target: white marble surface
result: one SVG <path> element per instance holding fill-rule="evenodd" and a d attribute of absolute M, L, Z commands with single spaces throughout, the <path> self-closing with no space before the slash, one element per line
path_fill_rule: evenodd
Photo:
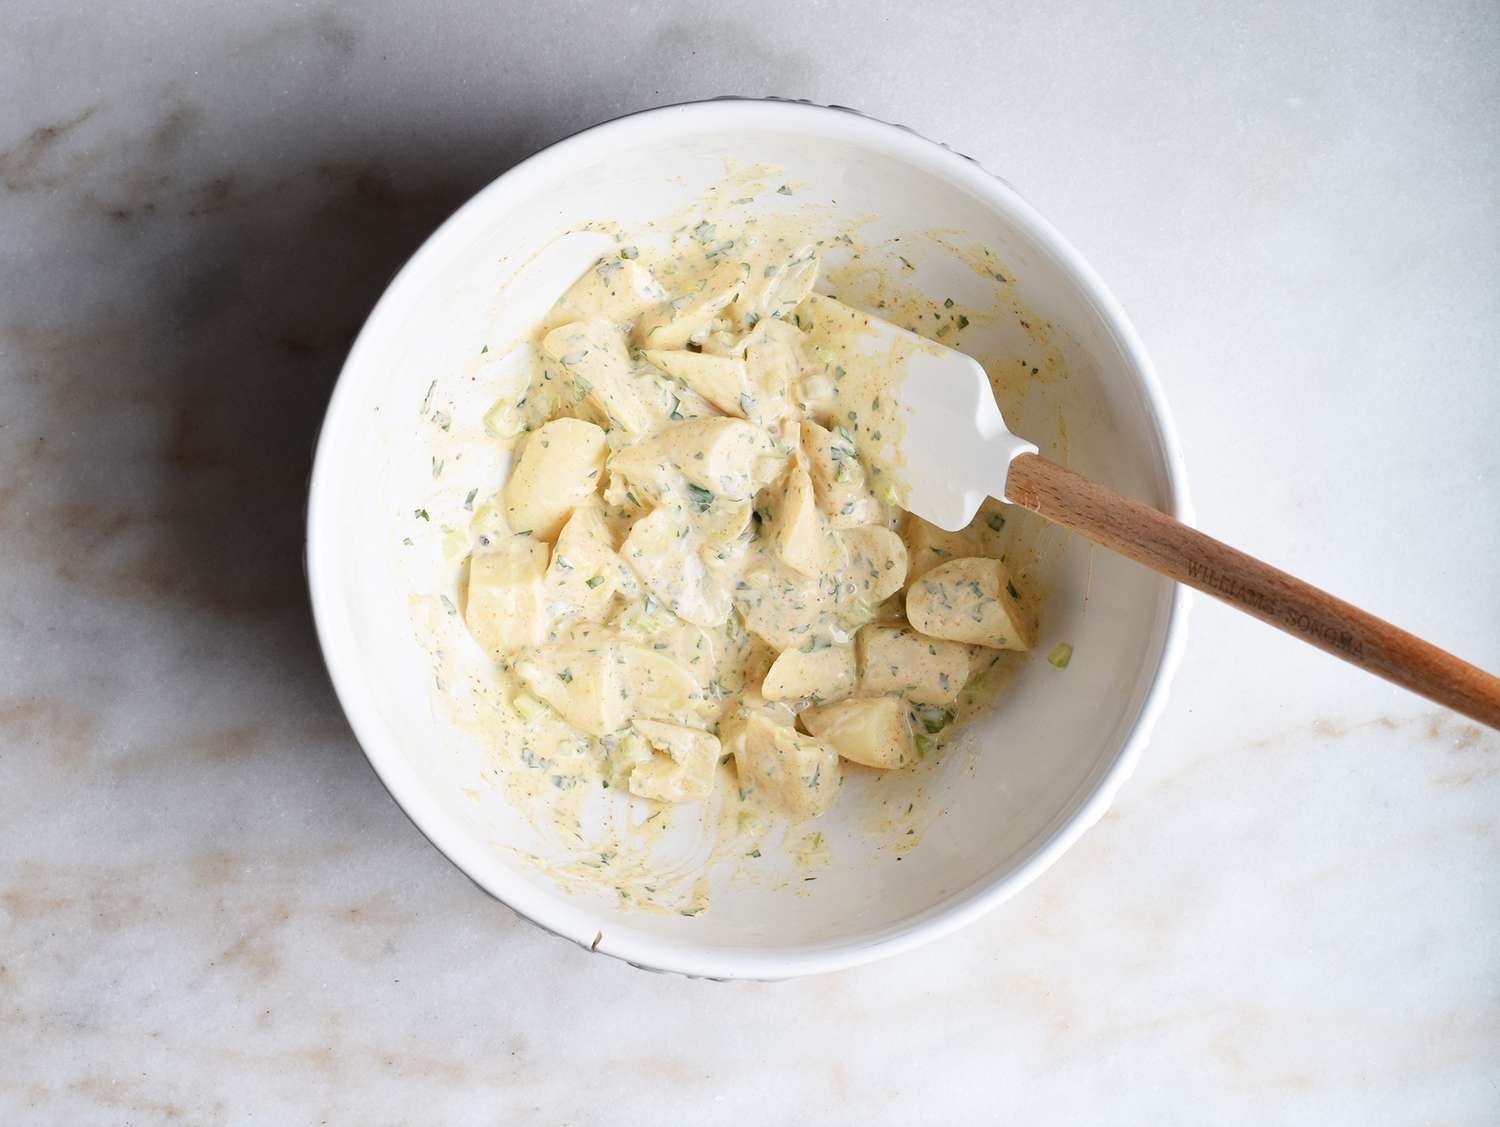
<path fill-rule="evenodd" d="M 1018 184 L 1091 258 L 1138 322 L 1175 406 L 1202 525 L 1492 668 L 1500 667 L 1500 10 L 1492 3 L 1194 4 L 701 4 L 116 3 L 3 0 L 0 13 L 0 1118 L 5 1123 L 930 1123 L 1480 1124 L 1500 1121 L 1500 739 L 1216 605 L 1197 605 L 1187 660 L 1152 748 L 1111 815 L 1039 883 L 982 923 L 900 961 L 806 982 L 727 985 L 648 975 L 542 935 L 481 894 L 417 835 L 369 772 L 328 689 L 306 614 L 298 560 L 304 472 L 318 415 L 345 346 L 392 269 L 449 210 L 527 151 L 626 109 L 726 92 L 772 93 L 854 105 L 945 140 Z"/>

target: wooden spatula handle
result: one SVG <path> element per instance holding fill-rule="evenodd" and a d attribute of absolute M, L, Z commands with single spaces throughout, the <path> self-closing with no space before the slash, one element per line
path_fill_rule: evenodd
<path fill-rule="evenodd" d="M 1090 479 L 1036 455 L 1024 454 L 1012 460 L 1004 492 L 1007 499 L 1149 568 L 1220 599 L 1334 655 L 1492 727 L 1500 729 L 1500 679 L 1380 619 Z"/>

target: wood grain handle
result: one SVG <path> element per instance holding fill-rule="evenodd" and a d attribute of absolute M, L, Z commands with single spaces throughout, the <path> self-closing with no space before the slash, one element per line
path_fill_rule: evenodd
<path fill-rule="evenodd" d="M 1151 569 L 1222 600 L 1336 656 L 1487 725 L 1500 730 L 1500 679 L 1378 618 L 1069 469 L 1035 455 L 1024 454 L 1012 460 L 1005 489 L 1006 499 Z"/>

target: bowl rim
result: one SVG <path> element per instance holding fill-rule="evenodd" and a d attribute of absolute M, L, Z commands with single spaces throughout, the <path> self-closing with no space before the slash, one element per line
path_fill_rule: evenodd
<path fill-rule="evenodd" d="M 337 698 L 371 767 L 396 804 L 426 838 L 479 888 L 536 925 L 587 950 L 621 959 L 639 968 L 716 979 L 781 979 L 848 968 L 892 956 L 952 933 L 992 910 L 1031 883 L 1101 818 L 1137 765 L 1163 709 L 1186 645 L 1186 620 L 1191 601 L 1189 589 L 1176 584 L 1170 594 L 1160 655 L 1129 732 L 1111 762 L 1073 812 L 1034 844 L 1023 863 L 989 884 L 972 886 L 875 935 L 769 949 L 710 946 L 614 926 L 603 940 L 603 923 L 503 867 L 495 872 L 491 854 L 424 793 L 398 747 L 387 741 L 373 711 L 373 696 L 354 672 L 352 640 L 337 630 L 332 609 L 338 595 L 324 562 L 332 551 L 319 529 L 331 527 L 332 421 L 352 410 L 355 371 L 363 367 L 378 325 L 420 285 L 421 275 L 474 216 L 499 209 L 563 167 L 613 150 L 633 135 L 735 127 L 835 134 L 948 178 L 1000 212 L 1045 248 L 1093 304 L 1129 362 L 1152 424 L 1166 476 L 1166 510 L 1185 523 L 1193 522 L 1184 459 L 1168 403 L 1145 347 L 1123 310 L 1090 265 L 1008 182 L 984 169 L 977 161 L 909 129 L 845 107 L 776 98 L 723 97 L 640 110 L 590 127 L 557 141 L 505 171 L 444 220 L 394 276 L 362 325 L 334 385 L 315 446 L 306 513 L 305 567 L 315 628 Z"/>

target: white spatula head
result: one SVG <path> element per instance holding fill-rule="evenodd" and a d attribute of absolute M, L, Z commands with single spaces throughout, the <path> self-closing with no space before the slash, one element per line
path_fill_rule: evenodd
<path fill-rule="evenodd" d="M 1012 434 L 1006 427 L 983 367 L 969 356 L 941 346 L 891 324 L 872 318 L 868 327 L 871 334 L 887 341 L 886 349 L 896 367 L 893 390 L 904 427 L 895 473 L 903 494 L 902 507 L 944 530 L 955 531 L 968 525 L 987 496 L 1002 499 L 1010 460 L 1023 453 L 1037 453 L 1037 446 Z"/>

